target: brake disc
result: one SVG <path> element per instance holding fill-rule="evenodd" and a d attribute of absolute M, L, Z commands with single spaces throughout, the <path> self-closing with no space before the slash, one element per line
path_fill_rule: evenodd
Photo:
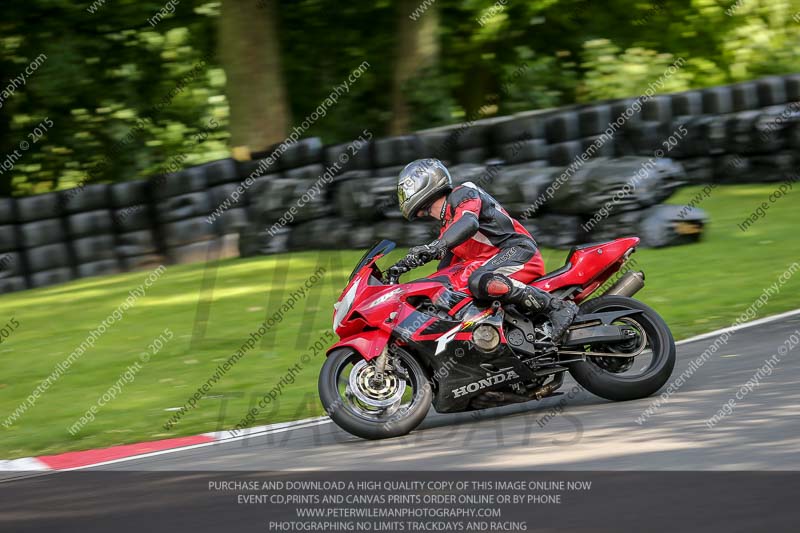
<path fill-rule="evenodd" d="M 363 359 L 353 366 L 349 376 L 349 390 L 361 402 L 366 405 L 377 408 L 386 408 L 399 403 L 402 398 L 406 388 L 406 382 L 393 373 L 384 373 L 382 380 L 375 380 L 375 367 Z"/>

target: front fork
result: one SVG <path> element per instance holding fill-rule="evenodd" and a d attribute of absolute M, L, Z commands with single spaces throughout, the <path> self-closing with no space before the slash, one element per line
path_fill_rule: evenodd
<path fill-rule="evenodd" d="M 381 353 L 375 360 L 374 367 L 375 365 L 375 380 L 381 383 L 384 379 L 384 374 L 386 370 L 389 356 L 389 351 L 388 344 L 386 344 L 383 349 Z"/>

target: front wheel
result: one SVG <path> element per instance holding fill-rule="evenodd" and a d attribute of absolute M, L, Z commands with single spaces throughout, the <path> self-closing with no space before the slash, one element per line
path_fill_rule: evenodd
<path fill-rule="evenodd" d="M 409 433 L 421 423 L 429 410 L 432 400 L 432 390 L 426 374 L 419 363 L 408 352 L 398 351 L 398 355 L 392 358 L 382 378 L 378 379 L 374 361 L 367 362 L 360 354 L 350 348 L 339 348 L 330 354 L 321 369 L 318 386 L 321 401 L 327 413 L 338 426 L 356 436 L 367 439 L 380 439 L 401 436 Z"/>
<path fill-rule="evenodd" d="M 608 353 L 610 356 L 587 355 L 585 361 L 574 363 L 568 369 L 576 381 L 588 391 L 603 398 L 615 401 L 626 401 L 647 397 L 659 390 L 669 378 L 675 365 L 676 349 L 673 337 L 666 323 L 653 309 L 637 300 L 627 297 L 610 295 L 591 299 L 581 306 L 581 314 L 636 309 L 642 312 L 619 319 L 618 323 L 634 329 L 637 335 L 631 340 L 613 344 L 586 346 L 583 350 L 593 353 Z M 632 358 L 614 357 L 614 354 L 635 354 L 639 354 Z"/>

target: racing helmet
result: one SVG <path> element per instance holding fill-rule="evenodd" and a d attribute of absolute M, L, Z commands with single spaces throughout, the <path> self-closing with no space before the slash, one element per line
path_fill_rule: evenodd
<path fill-rule="evenodd" d="M 425 208 L 442 195 L 452 190 L 452 179 L 445 165 L 438 159 L 428 158 L 414 161 L 405 166 L 399 175 L 398 188 L 398 198 L 400 211 L 407 220 L 414 220 L 421 209 Z"/>

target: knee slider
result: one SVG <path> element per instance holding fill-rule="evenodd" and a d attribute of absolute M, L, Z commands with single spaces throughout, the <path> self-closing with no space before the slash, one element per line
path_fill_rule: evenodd
<path fill-rule="evenodd" d="M 470 280 L 470 289 L 475 297 L 479 299 L 490 299 L 505 296 L 512 290 L 513 286 L 511 282 L 506 276 L 490 272 L 486 272 L 477 276 L 473 276 Z"/>

